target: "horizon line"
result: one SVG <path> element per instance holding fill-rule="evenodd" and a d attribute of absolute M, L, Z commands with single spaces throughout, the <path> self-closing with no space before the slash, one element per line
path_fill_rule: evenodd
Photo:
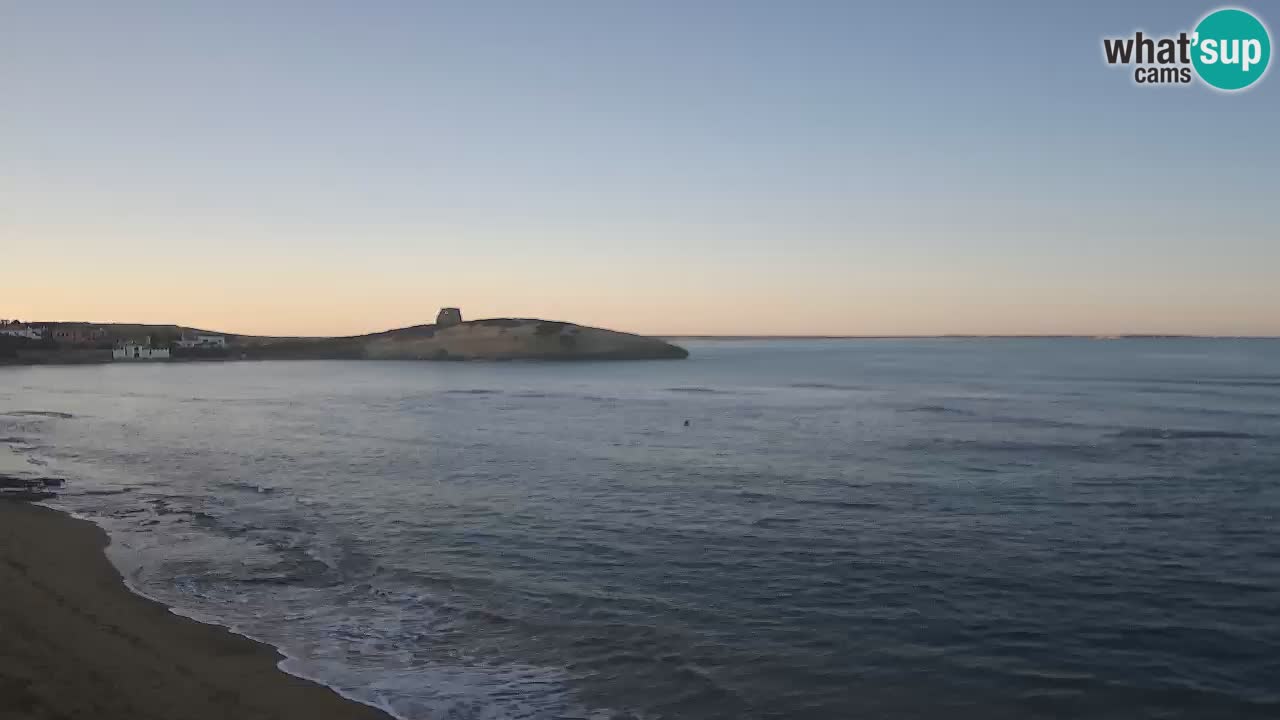
<path fill-rule="evenodd" d="M 1230 334 L 1214 333 L 1156 333 L 1146 332 L 1100 333 L 962 333 L 846 334 L 804 333 L 794 334 L 690 333 L 630 333 L 660 339 L 711 340 L 820 340 L 933 339 L 1215 339 L 1280 340 L 1280 335 Z M 122 325 L 149 327 L 165 327 L 245 337 L 311 338 L 354 337 L 434 324 L 427 323 L 370 331 L 348 335 L 267 335 L 210 330 L 172 323 L 102 322 L 79 320 L 44 320 L 40 321 L 22 321 L 27 325 L 43 325 L 58 324 L 107 326 Z M 477 318 L 466 322 L 504 318 Z M 549 321 L 579 325 L 570 321 Z M 526 318 L 536 320 L 541 318 Z"/>

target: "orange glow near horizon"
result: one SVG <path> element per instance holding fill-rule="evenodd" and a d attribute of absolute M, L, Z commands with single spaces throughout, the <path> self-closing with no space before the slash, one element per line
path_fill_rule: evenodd
<path fill-rule="evenodd" d="M 1275 303 L 1247 285 L 1219 290 L 1212 302 L 1199 295 L 1170 295 L 1159 285 L 1130 283 L 1119 291 L 1099 286 L 1107 278 L 1087 273 L 1050 285 L 1012 284 L 1007 276 L 932 275 L 903 267 L 806 273 L 800 268 L 729 267 L 713 273 L 633 264 L 628 268 L 566 263 L 535 267 L 525 263 L 479 262 L 466 259 L 446 262 L 456 271 L 415 273 L 412 264 L 377 272 L 367 267 L 294 265 L 290 274 L 277 273 L 274 265 L 236 271 L 233 265 L 209 266 L 189 275 L 139 271 L 138 263 L 62 265 L 57 277 L 10 277 L 0 292 L 0 316 L 45 321 L 131 322 L 178 325 L 248 335 L 351 335 L 432 322 L 440 306 L 459 306 L 468 320 L 489 317 L 539 317 L 644 334 L 667 335 L 1093 335 L 1132 334 L 1280 335 Z"/>

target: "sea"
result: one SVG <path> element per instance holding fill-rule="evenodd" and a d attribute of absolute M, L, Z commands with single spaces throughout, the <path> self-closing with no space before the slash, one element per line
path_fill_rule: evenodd
<path fill-rule="evenodd" d="M 135 591 L 282 649 L 284 669 L 411 720 L 587 719 L 1134 718 L 1280 718 L 1280 341 L 1237 339 L 941 339 L 687 340 L 688 360 L 635 362 L 227 362 L 0 368 L 0 444 L 31 473 L 68 477 L 66 491 L 49 505 L 92 519 L 111 535 L 110 556 Z"/>

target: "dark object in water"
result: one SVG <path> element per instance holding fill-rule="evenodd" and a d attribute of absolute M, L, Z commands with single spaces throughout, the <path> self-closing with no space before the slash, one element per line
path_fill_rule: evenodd
<path fill-rule="evenodd" d="M 33 477 L 29 478 L 4 475 L 0 475 L 0 488 L 7 488 L 26 489 L 43 486 L 44 487 L 62 487 L 65 483 L 65 478 L 49 477 Z"/>
<path fill-rule="evenodd" d="M 21 501 L 39 501 L 51 499 L 57 497 L 56 493 L 47 490 L 27 489 L 19 490 L 7 489 L 5 490 L 0 490 L 0 500 Z"/>
<path fill-rule="evenodd" d="M 0 488 L 28 488 L 38 483 L 28 478 L 22 478 L 4 475 L 0 475 Z"/>

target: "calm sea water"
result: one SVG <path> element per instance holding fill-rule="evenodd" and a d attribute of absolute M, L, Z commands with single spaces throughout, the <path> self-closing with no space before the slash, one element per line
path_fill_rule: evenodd
<path fill-rule="evenodd" d="M 113 557 L 139 591 L 285 649 L 288 668 L 411 718 L 1280 718 L 1280 342 L 1211 340 L 691 341 L 689 361 L 591 364 L 306 362 L 0 368 L 0 436 L 38 470 L 73 479 L 59 506 L 93 517 L 113 534 Z"/>

